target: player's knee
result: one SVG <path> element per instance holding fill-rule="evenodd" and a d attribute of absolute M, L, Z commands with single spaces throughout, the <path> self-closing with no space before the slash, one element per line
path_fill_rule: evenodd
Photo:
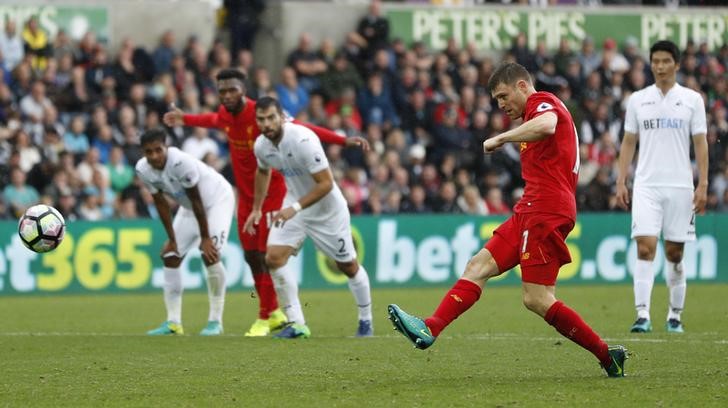
<path fill-rule="evenodd" d="M 668 261 L 672 263 L 680 263 L 683 257 L 683 249 L 678 247 L 673 247 L 667 246 L 665 249 L 665 255 Z"/>
<path fill-rule="evenodd" d="M 638 259 L 645 260 L 650 260 L 654 259 L 656 250 L 656 248 L 652 248 L 650 245 L 642 244 L 638 244 L 637 252 L 638 258 Z"/>
<path fill-rule="evenodd" d="M 276 269 L 281 267 L 285 265 L 287 258 L 284 254 L 272 251 L 266 252 L 265 260 L 265 264 L 268 269 Z"/>
<path fill-rule="evenodd" d="M 182 259 L 178 257 L 162 257 L 163 263 L 165 267 L 170 268 L 177 268 L 181 265 Z"/>
<path fill-rule="evenodd" d="M 337 268 L 345 275 L 350 278 L 355 276 L 359 268 L 358 262 L 354 260 L 349 262 L 336 262 Z"/>
<path fill-rule="evenodd" d="M 544 303 L 540 297 L 530 293 L 526 292 L 523 295 L 523 303 L 526 308 L 531 311 L 535 313 L 539 314 L 544 307 Z"/>
<path fill-rule="evenodd" d="M 495 262 L 484 260 L 474 258 L 469 259 L 464 272 L 463 277 L 476 281 L 486 280 L 494 276 L 498 275 L 499 271 Z"/>

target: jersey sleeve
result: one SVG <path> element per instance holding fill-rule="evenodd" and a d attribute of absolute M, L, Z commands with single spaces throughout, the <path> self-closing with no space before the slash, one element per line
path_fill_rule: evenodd
<path fill-rule="evenodd" d="M 142 159 L 137 162 L 135 168 L 135 172 L 138 177 L 150 192 L 152 194 L 156 194 L 160 191 L 155 187 L 154 187 L 149 179 L 148 175 L 144 172 L 144 168 L 143 159 Z"/>
<path fill-rule="evenodd" d="M 635 134 L 639 133 L 639 126 L 637 117 L 636 104 L 636 94 L 632 94 L 629 98 L 626 109 L 625 116 L 624 131 Z"/>
<path fill-rule="evenodd" d="M 329 163 L 320 142 L 312 132 L 307 132 L 307 137 L 299 142 L 298 157 L 300 162 L 308 171 L 311 174 L 317 173 L 329 167 Z"/>
<path fill-rule="evenodd" d="M 183 114 L 183 121 L 186 126 L 190 126 L 206 128 L 219 128 L 221 127 L 218 113 L 206 113 L 204 114 Z"/>
<path fill-rule="evenodd" d="M 265 170 L 270 168 L 269 164 L 264 161 L 263 156 L 263 147 L 261 143 L 263 136 L 259 136 L 254 145 L 254 154 L 256 158 L 258 168 Z"/>
<path fill-rule="evenodd" d="M 196 186 L 200 179 L 200 170 L 194 158 L 190 156 L 184 156 L 180 158 L 178 162 L 172 166 L 173 176 L 179 180 L 181 186 L 186 189 Z"/>
<path fill-rule="evenodd" d="M 691 135 L 705 134 L 707 133 L 706 114 L 704 102 L 702 96 L 699 94 L 697 94 L 694 99 L 693 106 L 693 112 L 691 117 L 691 121 L 690 125 Z"/>
<path fill-rule="evenodd" d="M 524 116 L 530 120 L 544 113 L 548 112 L 552 112 L 558 116 L 559 116 L 558 110 L 556 106 L 554 105 L 555 101 L 548 97 L 544 95 L 540 95 L 536 94 L 528 103 L 526 107 L 526 113 Z"/>
<path fill-rule="evenodd" d="M 331 130 L 308 123 L 305 123 L 295 120 L 292 122 L 306 127 L 315 133 L 315 135 L 319 138 L 321 142 L 331 144 L 344 145 L 346 140 L 345 137 L 338 134 Z"/>

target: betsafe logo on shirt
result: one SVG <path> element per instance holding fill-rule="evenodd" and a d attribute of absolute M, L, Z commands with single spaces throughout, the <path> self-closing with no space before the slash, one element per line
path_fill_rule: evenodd
<path fill-rule="evenodd" d="M 654 119 L 647 119 L 643 120 L 643 126 L 644 130 L 667 129 L 678 129 L 682 128 L 685 121 L 683 119 L 675 118 L 656 118 Z"/>

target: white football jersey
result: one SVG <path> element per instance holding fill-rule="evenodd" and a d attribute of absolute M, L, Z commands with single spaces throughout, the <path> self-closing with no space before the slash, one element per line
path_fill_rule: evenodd
<path fill-rule="evenodd" d="M 211 208 L 215 202 L 229 194 L 232 195 L 232 188 L 222 175 L 201 161 L 175 147 L 167 147 L 167 160 L 165 166 L 161 171 L 152 167 L 144 157 L 136 163 L 136 173 L 153 195 L 160 191 L 172 197 L 184 208 L 192 211 L 192 206 L 185 189 L 197 186 L 205 209 Z"/>
<path fill-rule="evenodd" d="M 254 151 L 259 167 L 265 169 L 273 168 L 277 170 L 284 176 L 287 192 L 284 202 L 284 206 L 288 206 L 310 192 L 316 184 L 312 175 L 328 168 L 329 164 L 321 144 L 314 132 L 303 126 L 286 121 L 283 125 L 283 135 L 277 148 L 266 136 L 262 135 L 255 140 Z M 338 186 L 334 183 L 332 190 L 317 202 L 300 212 L 307 218 L 324 218 L 330 216 L 332 212 L 341 211 L 348 211 L 347 204 Z"/>
<path fill-rule="evenodd" d="M 627 105 L 624 130 L 639 135 L 639 146 L 638 161 L 635 178 L 635 186 L 652 186 L 693 188 L 693 173 L 690 158 L 691 135 L 707 133 L 706 118 L 704 102 L 700 94 L 676 83 L 665 95 L 654 84 L 631 95 Z"/>

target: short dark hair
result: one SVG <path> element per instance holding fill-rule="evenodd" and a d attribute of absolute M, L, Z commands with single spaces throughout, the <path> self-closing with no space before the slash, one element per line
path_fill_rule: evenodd
<path fill-rule="evenodd" d="M 524 80 L 532 84 L 531 76 L 524 66 L 513 62 L 507 62 L 499 65 L 492 74 L 488 82 L 488 89 L 491 94 L 494 91 L 496 87 L 502 83 L 508 85 L 513 85 L 520 80 Z"/>
<path fill-rule="evenodd" d="M 256 110 L 262 110 L 267 109 L 273 105 L 279 113 L 282 113 L 282 108 L 279 101 L 271 96 L 265 96 L 257 100 L 256 105 Z"/>
<path fill-rule="evenodd" d="M 216 77 L 216 81 L 231 79 L 237 79 L 243 82 L 248 78 L 245 73 L 237 69 L 231 68 L 227 68 L 219 71 Z"/>
<path fill-rule="evenodd" d="M 156 142 L 158 141 L 165 145 L 167 134 L 165 130 L 161 128 L 154 128 L 149 130 L 148 130 L 141 135 L 140 145 L 143 146 L 149 143 Z"/>
<path fill-rule="evenodd" d="M 679 49 L 675 43 L 671 41 L 667 40 L 661 40 L 652 45 L 650 49 L 650 62 L 654 53 L 659 51 L 663 51 L 667 52 L 671 54 L 675 63 L 678 64 L 680 61 L 680 53 Z"/>

